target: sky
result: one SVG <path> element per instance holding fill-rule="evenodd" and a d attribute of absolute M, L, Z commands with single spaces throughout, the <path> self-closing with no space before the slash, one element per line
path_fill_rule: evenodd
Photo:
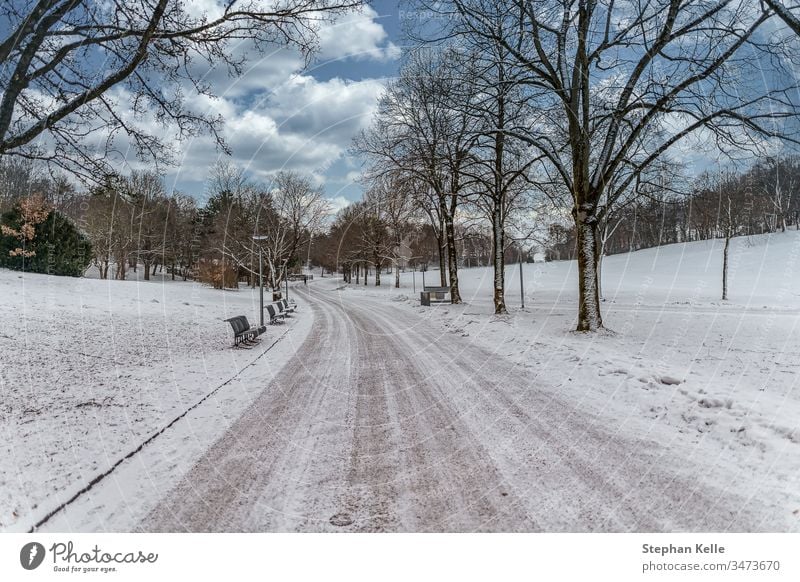
<path fill-rule="evenodd" d="M 292 50 L 281 49 L 252 58 L 241 77 L 232 80 L 224 70 L 210 69 L 206 77 L 219 99 L 213 100 L 189 95 L 185 96 L 198 111 L 222 115 L 225 120 L 223 135 L 232 152 L 231 157 L 218 150 L 210 136 L 201 136 L 180 144 L 179 165 L 169 170 L 166 176 L 166 185 L 203 199 L 208 172 L 219 159 L 227 159 L 245 170 L 252 179 L 269 183 L 270 177 L 280 170 L 295 170 L 312 176 L 338 209 L 361 197 L 362 189 L 357 180 L 362 160 L 347 154 L 353 137 L 369 123 L 385 84 L 398 70 L 402 39 L 398 2 L 378 0 L 358 13 L 346 15 L 320 29 L 320 51 L 306 67 L 301 56 Z"/>
<path fill-rule="evenodd" d="M 341 16 L 336 22 L 323 25 L 319 32 L 320 50 L 307 65 L 297 51 L 284 48 L 258 53 L 248 49 L 248 44 L 230 47 L 235 55 L 249 54 L 250 58 L 242 76 L 232 79 L 226 68 L 197 63 L 198 69 L 217 97 L 212 99 L 185 88 L 186 105 L 195 112 L 225 119 L 222 135 L 231 151 L 230 157 L 219 149 L 212 136 L 204 134 L 185 141 L 177 141 L 176 129 L 162 126 L 154 119 L 136 120 L 138 126 L 161 137 L 163 142 L 176 144 L 178 165 L 166 169 L 165 186 L 194 196 L 202 202 L 207 197 L 206 184 L 210 172 L 218 161 L 226 160 L 245 170 L 251 179 L 270 185 L 271 177 L 281 170 L 292 170 L 308 175 L 322 187 L 336 210 L 361 197 L 363 188 L 358 181 L 362 160 L 348 152 L 354 137 L 371 122 L 378 100 L 388 81 L 398 73 L 404 41 L 402 26 L 425 27 L 425 14 L 415 14 L 403 0 L 373 0 L 360 11 Z M 713 137 L 698 131 L 696 136 L 669 151 L 689 176 L 721 164 L 715 151 Z M 123 173 L 131 169 L 151 169 L 153 164 L 136 160 L 135 151 L 120 140 L 124 159 L 116 159 Z M 131 96 L 115 88 L 121 117 L 130 117 Z M 214 11 L 223 0 L 189 0 L 192 7 Z M 105 136 L 99 135 L 98 151 L 104 151 Z"/>
<path fill-rule="evenodd" d="M 401 27 L 415 16 L 402 1 L 374 0 L 359 13 L 348 14 L 320 30 L 320 51 L 305 69 L 300 55 L 288 49 L 280 49 L 253 57 L 242 77 L 231 79 L 225 70 L 210 69 L 206 77 L 219 98 L 215 100 L 187 95 L 187 100 L 202 113 L 221 114 L 225 121 L 223 135 L 232 152 L 230 158 L 218 150 L 211 136 L 202 136 L 180 145 L 180 164 L 167 173 L 166 185 L 203 199 L 208 172 L 219 159 L 228 159 L 245 170 L 252 179 L 269 183 L 271 176 L 282 170 L 292 170 L 311 175 L 338 209 L 361 197 L 363 189 L 358 181 L 362 160 L 348 153 L 353 137 L 370 123 L 378 99 L 388 80 L 397 74 L 404 40 Z M 698 145 L 705 136 L 700 133 L 672 149 L 671 156 L 691 175 L 721 164 L 716 153 Z M 216 0 L 194 0 L 213 4 Z M 704 139 L 713 146 L 714 139 Z"/>

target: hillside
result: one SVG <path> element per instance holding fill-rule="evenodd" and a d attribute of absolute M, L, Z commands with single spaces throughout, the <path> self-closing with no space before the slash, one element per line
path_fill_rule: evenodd
<path fill-rule="evenodd" d="M 260 358 L 273 343 L 291 331 L 269 356 L 291 350 L 291 340 L 301 341 L 308 327 L 271 328 L 259 346 L 248 350 L 232 350 L 232 333 L 224 318 L 245 314 L 253 324 L 257 322 L 258 294 L 250 289 L 223 292 L 190 282 L 122 281 L 47 276 L 0 269 L 0 430 L 4 442 L 0 449 L 0 530 L 25 530 L 36 520 L 207 395 L 214 392 L 213 402 L 184 434 L 166 436 L 175 439 L 161 465 L 173 470 L 202 452 L 258 393 L 252 386 L 273 377 L 281 367 L 281 357 Z M 232 378 L 222 391 L 213 391 Z"/>
<path fill-rule="evenodd" d="M 800 373 L 800 232 L 790 232 L 736 239 L 731 243 L 730 301 L 720 302 L 722 241 L 707 241 L 666 246 L 606 258 L 604 269 L 604 320 L 609 333 L 584 335 L 573 333 L 577 308 L 577 275 L 572 261 L 524 265 L 526 308 L 519 309 L 518 265 L 507 266 L 509 316 L 491 316 L 491 268 L 464 269 L 459 273 L 465 305 L 421 307 L 412 292 L 412 273 L 403 273 L 401 289 L 349 285 L 340 289 L 342 293 L 385 297 L 399 307 L 420 313 L 426 322 L 413 332 L 428 334 L 431 342 L 447 342 L 450 336 L 465 337 L 530 372 L 531 386 L 571 399 L 581 409 L 595 414 L 599 425 L 661 443 L 686 461 L 686 474 L 717 484 L 721 497 L 734 490 L 768 500 L 783 517 L 781 523 L 763 523 L 765 528 L 800 530 L 800 494 L 796 483 L 800 466 Z M 426 282 L 438 284 L 438 272 L 427 272 Z M 420 273 L 416 273 L 417 292 L 421 284 Z"/>
<path fill-rule="evenodd" d="M 464 429 L 448 445 L 461 452 L 472 434 L 525 502 L 529 463 L 547 452 L 554 473 L 541 476 L 544 484 L 565 469 L 557 459 L 577 453 L 590 467 L 595 449 L 603 472 L 582 483 L 581 506 L 592 507 L 593 483 L 598 487 L 597 514 L 615 529 L 642 528 L 650 511 L 642 491 L 659 491 L 666 471 L 677 483 L 697 483 L 697 491 L 687 491 L 687 505 L 674 511 L 652 498 L 659 529 L 674 530 L 682 523 L 772 531 L 800 531 L 798 362 L 800 357 L 800 234 L 793 232 L 733 241 L 730 302 L 719 301 L 721 241 L 667 246 L 608 258 L 604 265 L 606 333 L 575 334 L 576 275 L 574 262 L 525 264 L 526 308 L 519 309 L 518 265 L 507 267 L 509 315 L 492 315 L 490 269 L 462 269 L 463 305 L 422 307 L 413 292 L 414 273 L 403 273 L 401 288 L 364 286 L 344 285 L 340 279 L 327 277 L 296 285 L 302 311 L 285 326 L 270 328 L 260 347 L 233 351 L 226 317 L 241 314 L 257 320 L 258 294 L 249 289 L 223 292 L 181 281 L 109 281 L 50 277 L 0 270 L 0 428 L 5 440 L 0 458 L 0 530 L 25 531 L 127 455 L 131 458 L 99 486 L 47 524 L 54 531 L 132 530 L 181 481 L 184 487 L 202 486 L 211 471 L 200 462 L 215 450 L 221 465 L 230 460 L 219 448 L 238 443 L 242 422 L 253 439 L 272 438 L 287 468 L 269 479 L 277 504 L 289 503 L 304 524 L 307 498 L 285 485 L 296 482 L 293 439 L 306 456 L 309 483 L 336 483 L 329 458 L 349 459 L 351 446 L 375 444 L 358 431 L 342 428 L 363 404 L 376 419 L 388 412 L 354 393 L 376 388 L 374 373 L 385 375 L 382 396 L 444 399 L 452 425 Z M 438 409 L 404 403 L 403 421 L 389 424 L 400 444 L 410 437 L 402 431 Z M 583 531 L 599 524 L 552 509 L 552 528 Z M 292 420 L 275 417 L 293 437 L 265 430 L 261 414 L 293 406 Z M 636 444 L 625 461 L 607 464 L 619 442 Z M 639 483 L 613 503 L 607 497 L 621 484 Z M 380 362 L 359 359 L 371 349 L 382 349 Z M 568 507 L 570 490 L 548 493 Z M 739 513 L 726 521 L 732 499 L 741 501 Z M 312 517 L 328 524 L 327 505 Z M 366 384 L 343 380 L 359 370 Z M 306 410 L 303 397 L 326 405 Z M 278 530 L 296 527 L 290 520 L 275 522 Z M 661 467 L 658 479 L 640 467 Z M 278 375 L 285 365 L 294 366 L 289 378 Z M 262 468 L 269 473 L 273 456 L 266 455 Z M 468 528 L 470 502 L 462 508 Z M 674 525 L 662 516 L 682 516 Z"/>

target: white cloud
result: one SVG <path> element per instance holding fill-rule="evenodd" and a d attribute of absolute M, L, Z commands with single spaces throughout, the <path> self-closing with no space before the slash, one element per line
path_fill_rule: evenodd
<path fill-rule="evenodd" d="M 264 52 L 258 52 L 248 40 L 230 49 L 236 58 L 246 58 L 243 74 L 237 77 L 231 75 L 225 65 L 208 66 L 204 61 L 195 62 L 195 70 L 203 69 L 203 81 L 213 87 L 216 94 L 234 99 L 241 98 L 254 93 L 270 93 L 292 76 L 298 74 L 304 66 L 303 59 L 296 50 L 280 47 Z M 379 14 L 367 6 L 362 11 L 341 16 L 337 21 L 322 24 L 319 29 L 319 52 L 316 56 L 316 65 L 333 60 L 351 59 L 384 62 L 399 58 L 401 49 L 387 39 L 387 33 L 377 19 Z"/>
<path fill-rule="evenodd" d="M 211 68 L 204 78 L 220 98 L 214 100 L 200 96 L 193 97 L 191 105 L 203 113 L 222 116 L 225 121 L 223 135 L 233 154 L 233 160 L 257 177 L 266 178 L 283 168 L 306 172 L 319 183 L 324 183 L 329 166 L 343 159 L 354 135 L 368 124 L 384 86 L 384 80 L 372 79 L 349 81 L 339 78 L 318 80 L 309 73 L 299 73 L 303 61 L 295 51 L 282 48 L 250 60 L 241 78 L 232 78 L 224 68 Z M 389 41 L 374 9 L 366 6 L 362 11 L 342 16 L 337 22 L 321 25 L 320 32 L 320 60 L 348 59 L 385 61 L 399 57 L 399 49 Z M 176 182 L 200 181 L 221 155 L 209 136 L 202 136 L 182 145 L 182 165 L 173 177 Z M 237 54 L 254 54 L 245 44 L 235 48 Z M 202 0 L 205 6 L 214 0 Z"/>
<path fill-rule="evenodd" d="M 361 12 L 344 16 L 334 23 L 323 27 L 320 32 L 321 59 L 359 58 L 386 61 L 399 58 L 401 49 L 392 42 L 386 42 L 387 34 L 382 25 L 376 19 L 380 16 L 371 6 L 365 6 Z"/>
<path fill-rule="evenodd" d="M 331 208 L 334 213 L 338 212 L 353 203 L 348 199 L 343 196 L 337 196 L 329 199 L 330 204 L 331 202 Z"/>
<path fill-rule="evenodd" d="M 344 156 L 353 136 L 369 123 L 378 98 L 384 87 L 379 80 L 348 82 L 338 78 L 322 81 L 306 76 L 297 76 L 280 86 L 267 98 L 244 107 L 229 99 L 198 99 L 195 104 L 204 104 L 203 112 L 210 114 L 222 114 L 225 118 L 224 136 L 233 153 L 233 160 L 255 176 L 265 178 L 281 170 L 290 169 L 306 172 L 321 180 L 330 166 Z M 202 136 L 183 144 L 183 156 L 181 167 L 175 177 L 177 181 L 199 181 L 220 155 L 210 136 Z"/>
<path fill-rule="evenodd" d="M 342 78 L 318 79 L 312 76 L 313 69 L 301 74 L 302 58 L 292 50 L 280 48 L 249 61 L 242 76 L 233 79 L 224 67 L 211 67 L 202 76 L 217 98 L 200 95 L 189 89 L 185 91 L 187 107 L 198 113 L 225 119 L 222 134 L 232 153 L 232 160 L 255 177 L 265 180 L 278 171 L 288 169 L 306 172 L 319 184 L 330 182 L 342 183 L 342 175 L 352 168 L 347 159 L 346 152 L 354 135 L 369 123 L 385 83 L 380 78 L 351 81 Z M 386 32 L 377 20 L 378 14 L 368 6 L 360 13 L 343 16 L 339 22 L 323 25 L 320 31 L 320 57 L 324 59 L 391 59 L 400 51 L 387 40 Z M 210 136 L 201 135 L 178 144 L 180 165 L 167 177 L 170 184 L 182 184 L 196 191 L 218 159 L 223 156 Z M 167 142 L 175 141 L 175 128 L 161 126 L 150 116 L 140 122 Z M 253 54 L 244 44 L 233 49 L 237 55 Z M 131 167 L 141 167 L 130 150 L 127 160 Z M 130 96 L 121 95 L 120 109 L 124 111 Z M 343 161 L 348 167 L 333 167 L 334 176 L 327 174 L 332 165 Z M 215 5 L 214 0 L 202 0 L 204 8 Z M 198 61 L 194 65 L 199 73 L 206 64 Z M 345 182 L 353 182 L 348 174 Z M 119 143 L 124 152 L 126 144 Z"/>

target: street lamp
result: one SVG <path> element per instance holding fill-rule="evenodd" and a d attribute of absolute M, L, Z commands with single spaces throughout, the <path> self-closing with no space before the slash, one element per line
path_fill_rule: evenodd
<path fill-rule="evenodd" d="M 263 269 L 262 250 L 260 245 L 258 246 L 259 252 L 259 277 L 260 299 L 260 326 L 264 326 L 264 302 L 263 279 Z M 255 241 L 267 240 L 267 236 L 262 236 L 254 236 L 251 238 Z"/>
<path fill-rule="evenodd" d="M 289 296 L 288 275 L 288 268 L 287 270 L 288 263 L 288 259 L 283 260 L 283 267 L 285 283 L 286 293 L 286 299 L 288 305 Z"/>
<path fill-rule="evenodd" d="M 520 251 L 519 262 L 520 288 L 521 304 L 521 308 L 524 309 L 525 307 L 524 281 L 523 272 L 523 256 Z"/>

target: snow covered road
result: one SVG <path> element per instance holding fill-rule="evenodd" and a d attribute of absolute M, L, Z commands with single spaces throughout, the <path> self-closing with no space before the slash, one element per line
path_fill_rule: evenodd
<path fill-rule="evenodd" d="M 695 461 L 683 462 L 663 444 L 622 434 L 614 423 L 532 383 L 532 371 L 474 343 L 456 328 L 444 334 L 422 316 L 381 299 L 338 292 L 313 284 L 300 291 L 314 313 L 313 329 L 280 373 L 178 483 L 139 523 L 138 529 L 148 531 L 750 531 L 768 527 L 775 509 L 723 487 L 727 476 L 705 474 Z"/>

